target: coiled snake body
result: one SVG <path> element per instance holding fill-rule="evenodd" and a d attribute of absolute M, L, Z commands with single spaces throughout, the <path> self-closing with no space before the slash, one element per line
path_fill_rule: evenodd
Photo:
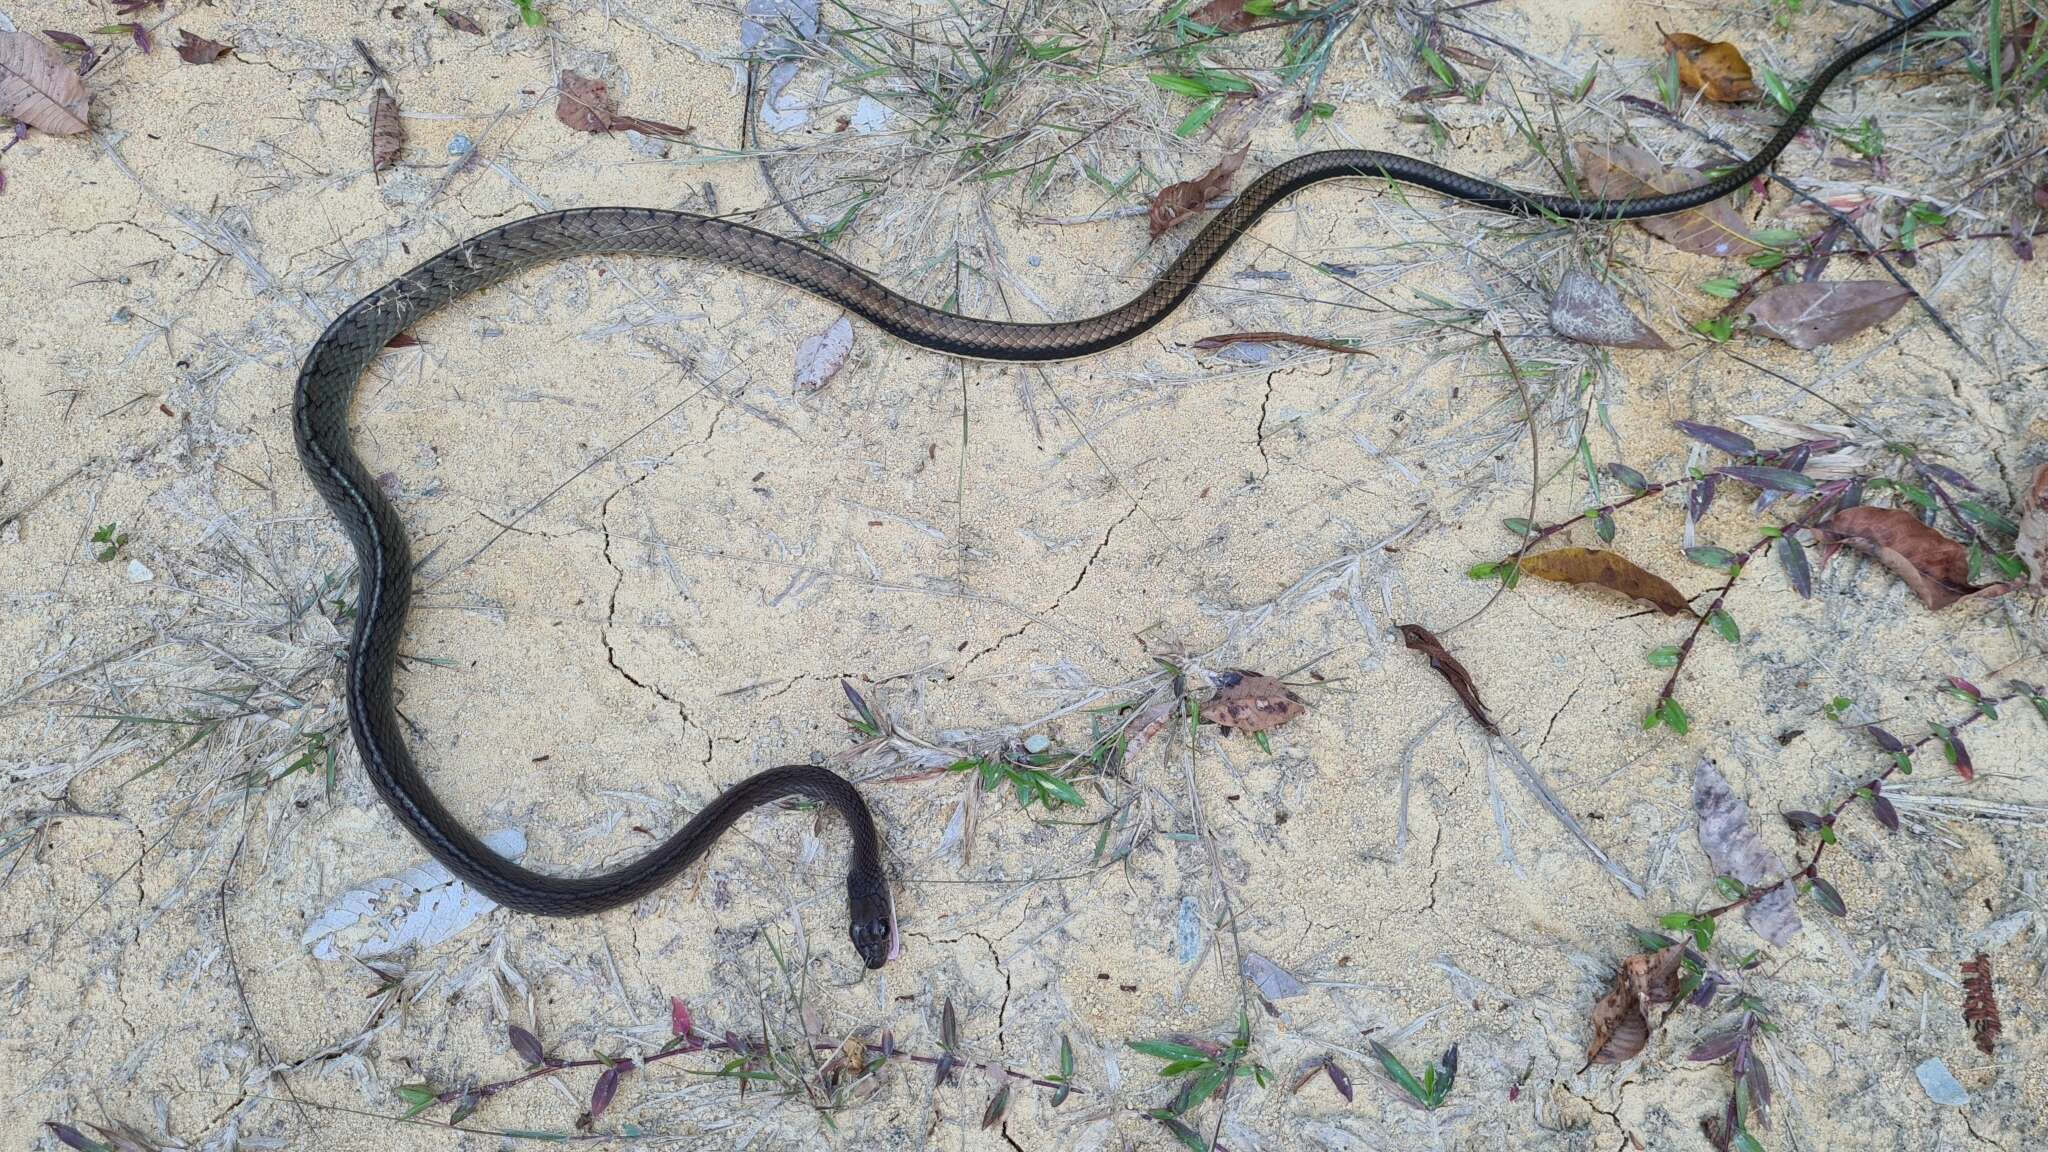
<path fill-rule="evenodd" d="M 699 259 L 778 281 L 838 305 L 903 341 L 937 352 L 997 361 L 1051 361 L 1083 357 L 1121 344 L 1153 328 L 1185 299 L 1239 236 L 1286 196 L 1314 184 L 1347 177 L 1397 181 L 1498 211 L 1581 220 L 1621 220 L 1682 212 L 1720 199 L 1763 173 L 1808 120 L 1826 87 L 1853 63 L 1930 19 L 1954 0 L 1939 0 L 1840 55 L 1813 79 L 1803 98 L 1764 148 L 1739 167 L 1696 189 L 1632 200 L 1584 200 L 1516 190 L 1404 156 L 1368 150 L 1329 150 L 1297 157 L 1265 172 L 1204 227 L 1166 271 L 1131 301 L 1094 317 L 1055 323 L 1018 323 L 958 316 L 905 298 L 829 252 L 724 219 L 647 208 L 601 207 L 545 213 L 500 226 L 442 252 L 351 305 L 315 342 L 298 377 L 294 401 L 295 438 L 303 466 L 355 548 L 362 582 L 346 676 L 351 727 L 365 770 L 402 825 L 451 872 L 494 900 L 516 910 L 554 916 L 585 915 L 632 901 L 662 886 L 703 854 L 726 828 L 751 808 L 797 793 L 831 805 L 846 818 L 854 840 L 847 882 L 852 940 L 868 967 L 880 967 L 893 952 L 893 920 L 875 824 L 853 785 L 824 768 L 797 765 L 772 768 L 727 790 L 653 851 L 612 871 L 577 878 L 543 874 L 521 867 L 488 848 L 443 806 L 419 773 L 403 740 L 392 690 L 397 647 L 413 586 L 405 527 L 357 454 L 349 434 L 348 413 L 359 375 L 391 338 L 441 306 L 540 263 L 575 255 L 646 254 Z"/>

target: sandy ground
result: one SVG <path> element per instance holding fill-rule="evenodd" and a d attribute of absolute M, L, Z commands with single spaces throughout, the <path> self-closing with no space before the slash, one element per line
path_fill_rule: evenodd
<path fill-rule="evenodd" d="M 1400 94 L 1430 78 L 1409 47 L 1417 13 L 1372 5 L 1337 36 L 1320 84 L 1331 120 L 1296 139 L 1274 32 L 1217 51 L 1273 91 L 1176 140 L 1189 100 L 1148 84 L 1143 8 L 899 5 L 930 83 L 862 102 L 862 57 L 825 43 L 780 92 L 759 153 L 741 153 L 740 16 L 731 6 L 549 1 L 542 29 L 482 0 L 473 37 L 419 5 L 218 2 L 143 16 L 236 45 L 210 67 L 119 47 L 94 71 L 91 135 L 29 138 L 6 154 L 0 258 L 0 848 L 0 1145 L 55 1147 L 45 1121 L 127 1127 L 144 1148 L 495 1148 L 519 1139 L 399 1122 L 401 1084 L 450 1089 L 517 1076 L 512 1023 L 567 1058 L 658 1050 L 676 995 L 710 1035 L 771 1036 L 795 1070 L 742 1094 L 705 1054 L 629 1074 L 595 1132 L 621 1147 L 1174 1148 L 1150 1110 L 1174 1095 L 1130 1040 L 1231 1037 L 1255 952 L 1301 982 L 1251 1011 L 1252 1056 L 1273 1073 L 1189 1114 L 1227 1148 L 1693 1148 L 1729 1090 L 1727 1069 L 1683 1058 L 1728 1012 L 1681 1012 L 1634 1062 L 1582 1071 L 1589 1006 L 1660 914 L 1722 903 L 1691 828 L 1693 765 L 1713 756 L 1786 859 L 1799 850 L 1772 812 L 1830 805 L 1884 762 L 1819 711 L 1838 694 L 1905 734 L 1967 713 L 1943 679 L 2045 678 L 2039 605 L 2016 596 L 1929 613 L 1880 567 L 1844 556 L 1802 601 L 1767 564 L 1731 598 L 1741 645 L 1707 637 L 1681 682 L 1691 733 L 1644 732 L 1637 720 L 1664 677 L 1641 656 L 1684 630 L 1608 595 L 1529 581 L 1456 631 L 1491 593 L 1463 571 L 1514 547 L 1499 520 L 1527 512 L 1532 459 L 1523 407 L 1491 345 L 1423 317 L 1507 332 L 1532 380 L 1543 522 L 1592 504 L 1574 446 L 1666 479 L 1703 460 L 1670 421 L 1839 420 L 1839 413 L 1689 332 L 1717 303 L 1694 285 L 1742 266 L 1678 253 L 1633 229 L 1553 230 L 1361 185 L 1318 188 L 1268 218 L 1161 330 L 1096 360 L 1041 369 L 961 363 L 896 344 L 857 322 L 850 363 L 816 393 L 793 388 L 797 344 L 837 318 L 813 298 L 709 267 L 630 258 L 560 262 L 445 310 L 377 362 L 357 399 L 357 435 L 426 556 L 401 684 L 415 747 L 444 798 L 478 828 L 520 830 L 528 863 L 569 870 L 629 858 L 727 784 L 775 762 L 827 761 L 865 781 L 897 876 L 904 956 L 864 975 L 845 941 L 837 822 L 783 810 L 748 819 L 702 869 L 633 908 L 574 922 L 490 912 L 447 939 L 362 963 L 308 946 L 307 926 L 351 889 L 424 861 L 360 777 L 338 695 L 353 559 L 295 463 L 287 412 L 299 358 L 345 304 L 452 241 L 542 208 L 619 203 L 735 213 L 774 231 L 843 229 L 834 249 L 918 298 L 980 315 L 1072 319 L 1124 298 L 1179 247 L 1127 209 L 1248 139 L 1247 173 L 1314 147 L 1379 146 L 1553 188 L 1508 113 L 1550 98 L 1527 60 L 1492 80 L 1485 100 L 1427 104 L 1449 130 L 1439 142 Z M 1856 805 L 1826 871 L 1847 903 L 1741 977 L 1775 1016 L 1773 1148 L 2037 1148 L 2044 1136 L 2044 723 L 2019 704 L 1968 731 L 1979 778 L 1966 787 L 1937 760 L 1898 789 L 1908 828 L 1889 837 Z M 1913 308 L 1848 342 L 1806 354 L 1740 334 L 1729 347 L 1920 444 L 2010 506 L 2048 431 L 2044 273 L 1994 238 L 1929 249 L 1908 273 L 1983 363 Z M 1292 674 L 1311 710 L 1270 739 L 1161 736 L 1052 817 L 884 747 L 853 756 L 844 680 L 916 738 L 949 749 L 1038 734 L 1083 746 L 1097 708 L 1159 685 L 1158 658 Z M 1555 91 L 1600 60 L 1593 102 L 1561 104 L 1568 135 L 1607 140 L 1626 123 L 1687 164 L 1706 156 L 1610 96 L 1652 95 L 1659 25 L 1730 35 L 1792 77 L 1873 26 L 1867 11 L 1824 5 L 1777 33 L 1761 11 L 1512 2 L 1446 17 L 1551 64 Z M 1953 201 L 1978 108 L 1965 76 L 1907 72 L 1842 88 L 1836 118 L 1877 117 L 1894 145 L 1886 177 L 1841 171 L 1803 142 L 1780 168 L 1828 194 Z M 1517 746 L 1649 895 L 1635 900 L 1562 834 L 1392 625 L 1441 629 Z M 1548 334 L 1544 288 L 1585 257 L 1609 259 L 1672 351 L 1599 353 Z M 898 1063 L 829 1098 L 804 1042 L 860 1034 L 936 1057 L 948 1001 L 967 1068 L 935 1088 L 929 1065 Z M 607 76 L 627 112 L 690 127 L 681 143 L 573 133 L 551 114 L 558 68 Z M 482 1132 L 573 1131 L 597 1076 L 587 1068 L 504 1092 L 463 1123 Z M 1662 499 L 1622 517 L 1618 547 L 1693 592 L 1717 579 L 1683 559 L 1683 505 Z M 1105 62 L 978 82 L 1001 29 L 1113 48 Z M 1369 1038 L 1419 1067 L 1456 1041 L 1457 1087 L 1427 1115 L 1372 1070 Z M 1991 1058 L 1971 1047 L 1956 965 L 1981 949 L 1994 957 L 2006 1033 Z M 408 138 L 394 171 L 369 171 L 369 78 L 355 36 L 388 68 Z M 1359 341 L 1369 354 L 1189 347 L 1200 336 L 1270 328 Z M 0 4 L 15 28 L 92 30 L 107 4 Z M 1007 1111 L 983 1125 L 1000 1073 L 1055 1074 L 1064 1036 L 1074 1051 L 1074 1096 L 1012 1081 Z M 1739 547 L 1755 535 L 1745 499 L 1724 496 L 1696 540 Z M 1933 1103 L 1912 1069 L 1938 1057 L 1972 1095 L 1962 1107 Z M 1749 142 L 1769 115 L 1707 108 L 1688 118 Z M 1328 1055 L 1356 1082 L 1351 1101 L 1298 1071 Z M 1777 193 L 1763 216 L 1812 231 L 1826 222 Z M 839 47 L 889 40 L 838 9 Z M 1721 963 L 1759 946 L 1731 917 Z M 106 563 L 89 537 L 107 523 L 128 540 Z"/>

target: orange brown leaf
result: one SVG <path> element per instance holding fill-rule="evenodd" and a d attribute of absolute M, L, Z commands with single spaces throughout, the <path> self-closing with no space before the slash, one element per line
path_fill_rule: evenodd
<path fill-rule="evenodd" d="M 1212 721 L 1225 729 L 1236 729 L 1249 733 L 1257 733 L 1277 728 L 1306 713 L 1305 703 L 1279 679 L 1263 674 L 1241 670 L 1227 670 L 1216 677 L 1217 690 L 1202 706 L 1202 718 Z"/>
<path fill-rule="evenodd" d="M 1653 1027 L 1651 1009 L 1656 1005 L 1672 1003 L 1677 997 L 1684 944 L 1675 943 L 1656 951 L 1634 955 L 1625 960 L 1605 995 L 1595 1005 L 1590 1016 L 1591 1037 L 1587 1050 L 1587 1064 L 1613 1064 L 1628 1060 L 1644 1050 Z"/>
<path fill-rule="evenodd" d="M 1233 177 L 1248 155 L 1248 144 L 1226 155 L 1211 169 L 1198 178 L 1169 185 L 1154 196 L 1148 210 L 1151 237 L 1156 238 L 1199 211 L 1228 188 Z"/>
<path fill-rule="evenodd" d="M 1598 585 L 1650 603 L 1667 615 L 1692 615 L 1689 600 L 1669 582 L 1611 551 L 1576 547 L 1564 547 L 1524 556 L 1519 563 L 1522 573 L 1551 582 Z"/>
<path fill-rule="evenodd" d="M 1927 607 L 1938 611 L 1980 590 L 1970 582 L 1968 554 L 1964 545 L 1935 531 L 1905 510 L 1860 506 L 1838 511 L 1816 529 L 1828 543 L 1829 554 L 1843 542 L 1873 556 L 1904 581 Z"/>
<path fill-rule="evenodd" d="M 1665 46 L 1677 60 L 1680 82 L 1686 89 L 1699 91 L 1708 100 L 1733 103 L 1752 100 L 1759 94 L 1750 67 L 1734 44 L 1727 42 L 1710 42 L 1700 37 L 1685 33 L 1666 34 Z"/>

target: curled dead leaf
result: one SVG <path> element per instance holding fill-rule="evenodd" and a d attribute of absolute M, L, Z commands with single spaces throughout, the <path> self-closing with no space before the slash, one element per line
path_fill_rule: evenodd
<path fill-rule="evenodd" d="M 1228 188 L 1234 175 L 1248 155 L 1248 145 L 1244 145 L 1220 159 L 1215 166 L 1198 178 L 1169 185 L 1152 198 L 1148 211 L 1151 237 L 1156 238 L 1199 211 Z"/>
<path fill-rule="evenodd" d="M 456 30 L 475 35 L 485 35 L 484 30 L 473 17 L 465 13 L 443 8 L 437 9 L 437 13 L 443 21 Z"/>
<path fill-rule="evenodd" d="M 1903 580 L 1927 608 L 1940 610 L 1980 590 L 1970 582 L 1968 554 L 1964 545 L 1935 531 L 1904 510 L 1859 506 L 1839 511 L 1816 527 L 1816 534 L 1826 541 L 1824 560 L 1844 542 L 1873 556 Z"/>
<path fill-rule="evenodd" d="M 1614 1064 L 1628 1060 L 1643 1051 L 1653 1028 L 1652 1008 L 1676 1001 L 1684 945 L 1677 942 L 1656 951 L 1631 956 L 1622 963 L 1605 995 L 1595 1004 L 1590 1017 L 1591 1038 L 1587 1050 L 1587 1064 Z"/>
<path fill-rule="evenodd" d="M 1598 196 L 1610 198 L 1638 198 L 1688 190 L 1705 181 L 1697 172 L 1669 168 L 1644 149 L 1625 144 L 1594 145 L 1583 143 L 1578 146 L 1581 173 L 1590 191 Z M 1759 251 L 1763 247 L 1748 234 L 1729 197 L 1677 214 L 1639 219 L 1632 222 L 1685 252 L 1722 257 L 1744 256 Z"/>
<path fill-rule="evenodd" d="M 1478 693 L 1469 673 L 1461 663 L 1445 649 L 1439 638 L 1420 624 L 1405 623 L 1397 625 L 1406 647 L 1425 655 L 1432 668 L 1442 677 L 1474 720 L 1489 732 L 1498 732 L 1497 728 Z"/>
<path fill-rule="evenodd" d="M 822 333 L 805 339 L 799 346 L 796 356 L 795 387 L 800 394 L 808 394 L 823 388 L 847 363 L 852 348 L 854 333 L 849 319 L 842 315 Z"/>
<path fill-rule="evenodd" d="M 175 50 L 181 59 L 190 64 L 206 64 L 214 62 L 232 50 L 233 46 L 196 35 L 180 28 Z"/>
<path fill-rule="evenodd" d="M 1231 33 L 1247 31 L 1257 26 L 1259 18 L 1246 12 L 1247 0 L 1210 0 L 1206 4 L 1189 14 L 1187 19 Z"/>
<path fill-rule="evenodd" d="M 1693 615 L 1689 600 L 1669 582 L 1611 551 L 1576 547 L 1564 547 L 1523 556 L 1519 569 L 1525 574 L 1551 582 L 1598 585 L 1650 603 L 1667 615 Z"/>
<path fill-rule="evenodd" d="M 1268 675 L 1241 670 L 1227 670 L 1216 677 L 1216 691 L 1201 707 L 1201 719 L 1216 723 L 1226 731 L 1237 729 L 1250 734 L 1278 728 L 1308 711 L 1303 701 L 1281 681 Z"/>
<path fill-rule="evenodd" d="M 1602 346 L 1662 350 L 1670 347 L 1658 334 L 1635 315 L 1613 287 L 1581 269 L 1574 268 L 1563 276 L 1551 300 L 1549 318 L 1552 328 L 1561 336 L 1583 343 Z"/>
<path fill-rule="evenodd" d="M 556 117 L 564 124 L 575 130 L 593 133 L 632 130 L 648 135 L 680 139 L 692 132 L 691 128 L 620 114 L 607 84 L 603 81 L 564 69 L 558 75 Z"/>
<path fill-rule="evenodd" d="M 380 87 L 372 98 L 370 123 L 372 172 L 382 172 L 393 166 L 404 142 L 404 130 L 398 103 L 389 91 Z"/>
<path fill-rule="evenodd" d="M 1665 36 L 1665 46 L 1677 59 L 1680 83 L 1687 89 L 1700 91 L 1706 99 L 1718 102 L 1742 102 L 1754 99 L 1759 93 L 1750 67 L 1734 44 L 1727 42 L 1711 42 L 1692 34 L 1672 33 Z"/>
<path fill-rule="evenodd" d="M 2016 544 L 2017 555 L 2028 565 L 2032 584 L 2037 588 L 2048 588 L 2048 463 L 2044 463 L 2036 472 L 2023 502 Z"/>
<path fill-rule="evenodd" d="M 89 97 L 78 72 L 60 53 L 43 40 L 22 31 L 0 32 L 0 114 L 54 135 L 69 135 L 86 132 Z"/>
<path fill-rule="evenodd" d="M 1803 350 L 1844 340 L 1895 315 L 1911 297 L 1911 291 L 1890 281 L 1799 282 L 1779 285 L 1760 293 L 1744 310 L 1755 330 Z"/>

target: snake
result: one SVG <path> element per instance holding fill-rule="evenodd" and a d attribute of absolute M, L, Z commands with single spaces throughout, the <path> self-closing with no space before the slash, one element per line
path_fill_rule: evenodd
<path fill-rule="evenodd" d="M 1404 155 L 1364 149 L 1323 150 L 1295 157 L 1265 171 L 1208 221 L 1163 272 L 1128 302 L 1091 317 L 1057 322 L 1021 322 L 964 316 L 909 299 L 831 252 L 722 217 L 626 205 L 540 212 L 455 244 L 358 300 L 330 323 L 308 351 L 295 385 L 293 408 L 295 442 L 304 470 L 353 547 L 360 586 L 344 673 L 350 730 L 367 776 L 400 825 L 452 874 L 501 906 L 540 916 L 583 916 L 636 901 L 663 886 L 706 854 L 725 830 L 751 809 L 798 795 L 837 810 L 852 831 L 847 885 L 849 938 L 868 968 L 881 968 L 898 950 L 895 917 L 874 818 L 854 784 L 825 767 L 797 764 L 769 768 L 724 790 L 658 846 L 613 869 L 589 875 L 548 874 L 525 868 L 488 847 L 446 808 L 420 772 L 403 738 L 393 689 L 399 642 L 412 593 L 413 569 L 404 524 L 356 451 L 348 424 L 361 374 L 391 339 L 436 309 L 542 263 L 575 256 L 630 254 L 692 259 L 779 282 L 838 306 L 900 341 L 941 354 L 1002 362 L 1050 362 L 1091 356 L 1139 337 L 1175 311 L 1237 239 L 1277 205 L 1312 185 L 1344 179 L 1400 183 L 1502 213 L 1580 221 L 1630 220 L 1695 210 L 1732 193 L 1763 174 L 1807 123 L 1827 87 L 1855 63 L 1933 18 L 1955 0 L 1936 0 L 1843 52 L 1818 72 L 1770 140 L 1748 160 L 1694 188 L 1630 198 L 1589 199 L 1519 190 Z"/>

